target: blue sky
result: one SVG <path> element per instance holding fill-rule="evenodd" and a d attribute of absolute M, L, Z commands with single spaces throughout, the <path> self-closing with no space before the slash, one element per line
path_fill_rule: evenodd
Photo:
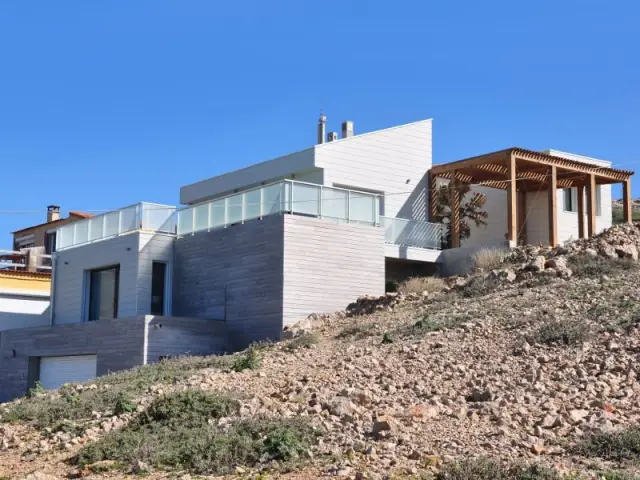
<path fill-rule="evenodd" d="M 354 119 L 357 133 L 434 117 L 434 161 L 440 163 L 514 145 L 535 149 L 553 148 L 612 160 L 620 168 L 637 169 L 640 125 L 640 3 L 635 1 L 426 1 L 364 1 L 238 0 L 231 2 L 154 0 L 98 2 L 71 1 L 59 2 L 0 2 L 0 175 L 0 248 L 10 248 L 10 231 L 43 221 L 47 204 L 60 204 L 64 210 L 108 210 L 143 200 L 177 204 L 179 186 L 309 146 L 315 141 L 315 126 L 320 108 L 324 108 L 331 129 L 338 130 L 341 120 Z M 640 181 L 635 181 L 634 194 L 640 197 Z M 38 211 L 10 214 L 6 211 Z"/>

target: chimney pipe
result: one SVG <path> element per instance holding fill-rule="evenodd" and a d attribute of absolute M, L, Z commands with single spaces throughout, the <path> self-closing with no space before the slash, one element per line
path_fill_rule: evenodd
<path fill-rule="evenodd" d="M 354 122 L 352 121 L 346 121 L 342 123 L 342 138 L 348 138 L 354 136 Z"/>
<path fill-rule="evenodd" d="M 338 139 L 338 135 L 337 132 L 329 132 L 327 135 L 327 142 L 332 142 Z"/>
<path fill-rule="evenodd" d="M 322 144 L 324 143 L 326 128 L 326 120 L 327 120 L 326 116 L 324 116 L 322 112 L 321 112 L 318 123 L 317 132 L 317 142 L 318 144 Z"/>
<path fill-rule="evenodd" d="M 47 207 L 47 223 L 55 221 L 60 219 L 60 206 L 54 205 L 50 205 L 48 206 Z"/>

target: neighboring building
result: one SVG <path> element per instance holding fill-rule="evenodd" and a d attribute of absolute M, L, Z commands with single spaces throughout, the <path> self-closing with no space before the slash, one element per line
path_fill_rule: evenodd
<path fill-rule="evenodd" d="M 562 159 L 557 152 L 545 153 L 511 149 L 449 164 L 432 166 L 432 120 L 426 120 L 355 136 L 352 122 L 344 122 L 342 139 L 325 131 L 326 119 L 321 117 L 318 127 L 318 144 L 308 149 L 182 187 L 179 195 L 185 208 L 142 203 L 57 228 L 52 287 L 51 326 L 3 332 L 0 349 L 0 400 L 22 394 L 37 379 L 48 387 L 154 361 L 169 355 L 218 353 L 242 348 L 254 341 L 279 339 L 283 328 L 311 314 L 340 310 L 360 295 L 382 295 L 386 279 L 453 271 L 462 267 L 478 244 L 513 244 L 522 230 L 532 238 L 559 243 L 557 220 L 565 203 L 557 187 L 577 187 L 582 195 L 585 178 L 589 179 L 588 235 L 605 227 L 610 216 L 610 191 L 602 187 L 596 207 L 596 185 L 623 181 L 627 192 L 631 174 L 577 159 Z M 441 251 L 444 225 L 428 222 L 433 210 L 435 186 L 440 178 L 451 183 L 453 202 L 460 202 L 456 187 L 459 181 L 496 191 L 487 204 L 491 223 L 481 231 L 475 231 L 465 246 Z M 585 215 L 574 227 L 585 236 Z M 557 180 L 557 169 L 572 176 Z M 563 224 L 563 238 L 574 231 Z M 536 205 L 539 197 L 548 199 L 544 207 Z M 603 221 L 595 225 L 597 208 Z M 546 217 L 546 230 L 538 225 Z M 461 246 L 454 234 L 453 247 Z"/>
<path fill-rule="evenodd" d="M 69 212 L 69 216 L 65 218 L 60 218 L 60 207 L 56 205 L 51 205 L 47 207 L 46 222 L 36 225 L 28 227 L 12 232 L 13 236 L 13 249 L 17 251 L 25 248 L 40 247 L 44 247 L 45 254 L 50 254 L 55 251 L 56 239 L 56 229 L 61 226 L 80 220 L 90 218 L 94 215 L 80 212 Z"/>
<path fill-rule="evenodd" d="M 6 269 L 0 269 L 0 333 L 6 330 L 46 325 L 50 324 L 50 298 L 51 276 L 50 272 L 42 272 Z"/>

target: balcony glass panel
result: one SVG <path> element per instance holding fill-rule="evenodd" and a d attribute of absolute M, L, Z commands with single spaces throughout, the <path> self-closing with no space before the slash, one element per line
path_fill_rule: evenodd
<path fill-rule="evenodd" d="M 320 187 L 318 186 L 295 183 L 292 186 L 292 211 L 295 213 L 307 215 L 318 216 L 320 213 Z"/>
<path fill-rule="evenodd" d="M 108 237 L 116 235 L 119 233 L 119 211 L 115 211 L 104 214 L 105 219 L 104 234 L 105 237 Z"/>
<path fill-rule="evenodd" d="M 208 228 L 209 216 L 209 204 L 197 205 L 199 206 L 194 207 L 194 220 L 193 231 L 205 230 Z"/>
<path fill-rule="evenodd" d="M 348 211 L 348 191 L 329 188 L 323 188 L 322 193 L 322 216 L 325 217 L 346 220 Z"/>
<path fill-rule="evenodd" d="M 100 215 L 95 217 L 88 220 L 89 226 L 90 224 L 89 231 L 89 241 L 94 241 L 103 238 L 104 234 L 103 221 L 104 223 L 104 215 Z"/>
<path fill-rule="evenodd" d="M 119 233 L 129 232 L 138 229 L 137 209 L 138 211 L 137 205 L 131 207 L 125 208 L 120 210 L 120 229 Z"/>
<path fill-rule="evenodd" d="M 263 216 L 281 212 L 284 207 L 283 202 L 284 204 L 283 193 L 284 191 L 282 182 L 277 184 L 268 186 L 262 188 L 263 194 Z"/>
<path fill-rule="evenodd" d="M 209 223 L 211 228 L 223 227 L 226 223 L 225 221 L 225 217 L 226 199 L 222 199 L 211 202 L 210 217 Z"/>
<path fill-rule="evenodd" d="M 244 197 L 245 201 L 245 211 L 244 220 L 258 218 L 262 216 L 261 209 L 261 195 L 262 189 L 256 189 L 245 193 Z"/>
<path fill-rule="evenodd" d="M 237 194 L 228 198 L 227 199 L 227 225 L 241 223 L 243 219 L 243 194 Z"/>
<path fill-rule="evenodd" d="M 349 220 L 354 222 L 375 223 L 375 215 L 374 208 L 376 205 L 375 201 L 377 197 L 367 194 L 350 191 L 349 193 L 350 197 L 349 202 Z"/>

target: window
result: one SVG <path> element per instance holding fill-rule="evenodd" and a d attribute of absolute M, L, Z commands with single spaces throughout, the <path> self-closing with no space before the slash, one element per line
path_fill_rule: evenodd
<path fill-rule="evenodd" d="M 151 301 L 151 315 L 165 315 L 165 293 L 166 271 L 166 264 L 159 262 L 152 262 L 152 278 Z"/>
<path fill-rule="evenodd" d="M 578 208 L 577 207 L 577 188 L 564 188 L 563 191 L 563 207 L 564 211 L 571 212 L 577 212 Z"/>
<path fill-rule="evenodd" d="M 578 193 L 577 188 L 564 188 L 563 191 L 563 210 L 567 212 L 578 212 Z M 595 195 L 596 211 L 596 216 L 601 216 L 601 185 L 596 185 Z M 584 198 L 580 200 L 585 202 L 585 213 L 586 211 L 586 194 Z"/>
<path fill-rule="evenodd" d="M 94 270 L 88 272 L 89 287 L 88 298 L 88 320 L 93 321 L 103 319 L 117 318 L 119 279 L 120 265 Z"/>
<path fill-rule="evenodd" d="M 55 252 L 56 250 L 56 232 L 54 231 L 54 232 L 45 234 L 45 253 L 49 255 Z"/>

